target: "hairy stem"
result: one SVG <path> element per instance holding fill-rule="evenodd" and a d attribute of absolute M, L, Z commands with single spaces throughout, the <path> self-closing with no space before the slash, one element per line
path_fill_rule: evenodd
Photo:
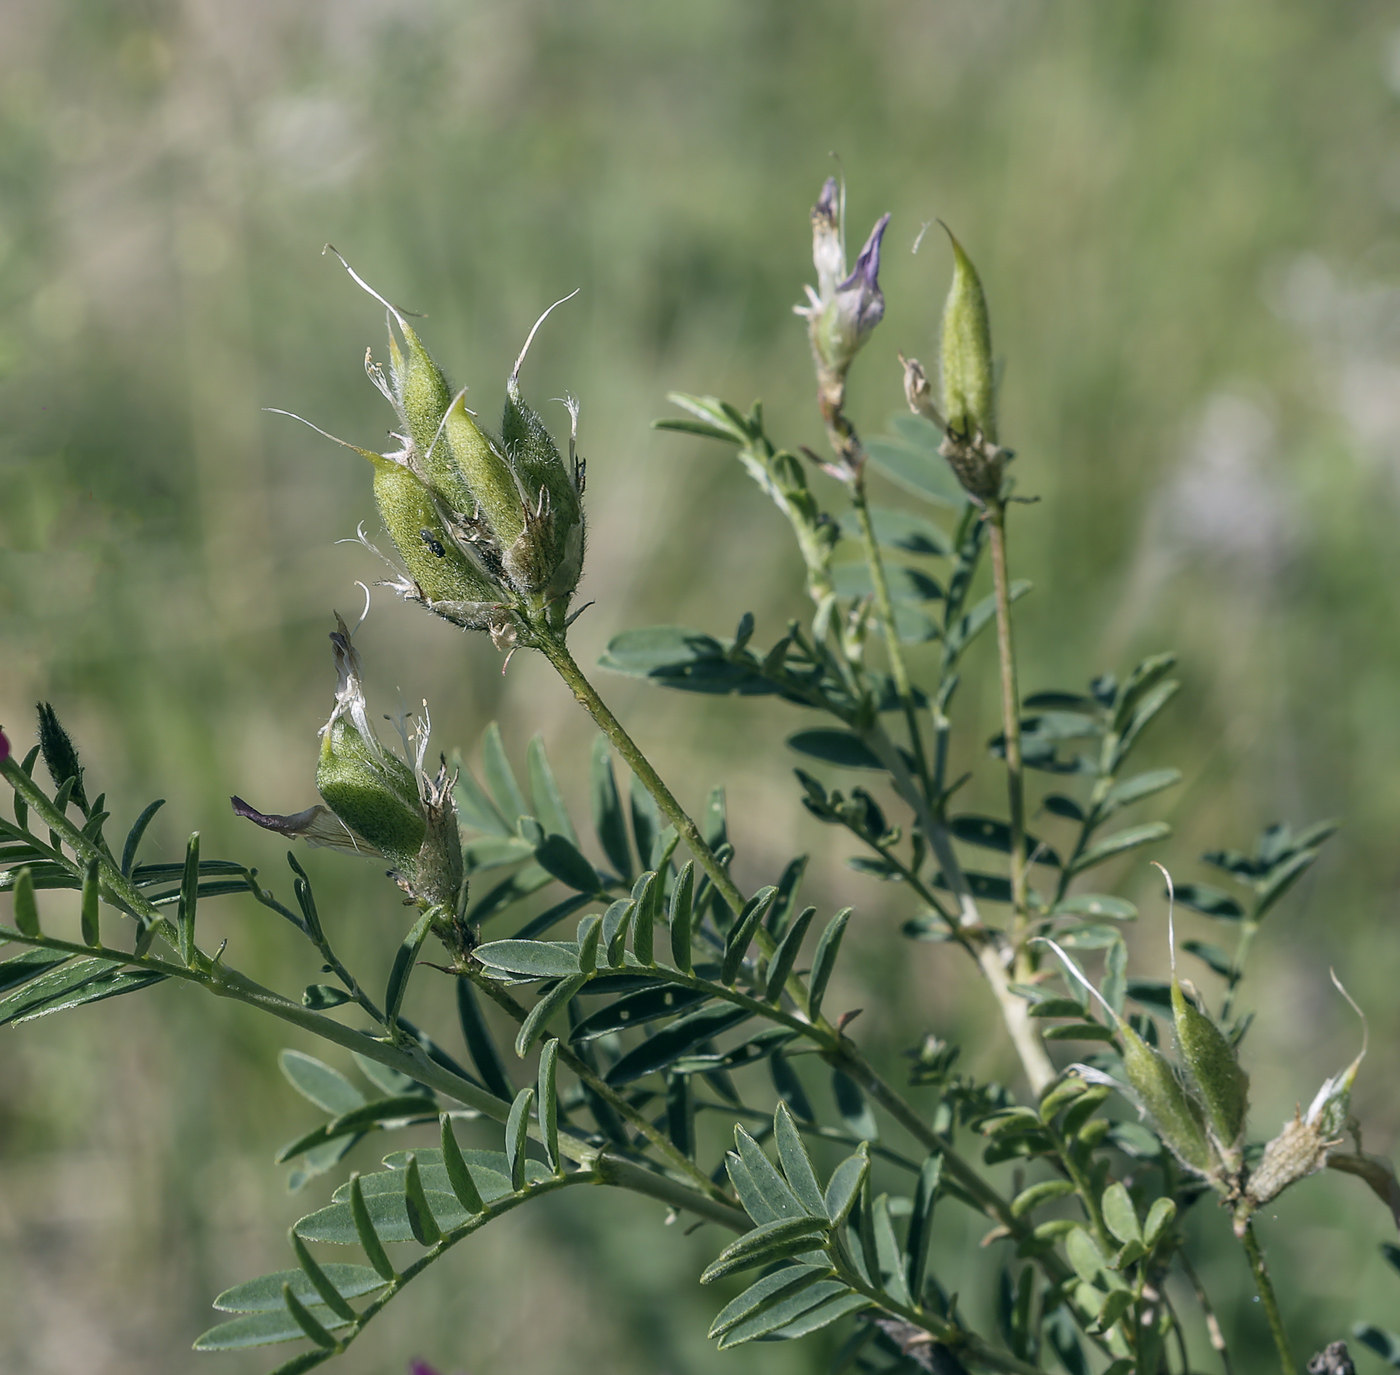
<path fill-rule="evenodd" d="M 1298 1375 L 1298 1369 L 1290 1347 L 1281 1314 L 1261 1247 L 1251 1223 L 1245 1226 L 1241 1239 L 1250 1267 L 1256 1290 L 1268 1321 L 1278 1354 L 1281 1375 Z"/>
<path fill-rule="evenodd" d="M 1010 590 L 1006 550 L 1005 520 L 1006 508 L 1002 501 L 989 506 L 987 518 L 989 528 L 996 615 L 1010 828 L 1010 867 L 1015 943 L 1018 953 L 1024 940 L 1028 921 L 1028 870 L 1025 840 L 1025 811 L 1023 765 L 1020 731 L 1019 698 L 1010 611 Z"/>
<path fill-rule="evenodd" d="M 928 766 L 910 676 L 896 625 L 894 609 L 882 556 L 875 535 L 865 489 L 864 466 L 851 486 L 851 500 L 858 520 L 865 559 L 871 573 L 877 609 L 884 632 L 891 672 L 906 720 L 916 770 L 926 798 L 928 793 Z"/>
<path fill-rule="evenodd" d="M 702 835 L 698 827 L 594 688 L 574 659 L 563 639 L 545 630 L 537 632 L 534 642 L 552 665 L 655 801 L 731 909 L 737 913 L 744 905 L 743 896 Z"/>

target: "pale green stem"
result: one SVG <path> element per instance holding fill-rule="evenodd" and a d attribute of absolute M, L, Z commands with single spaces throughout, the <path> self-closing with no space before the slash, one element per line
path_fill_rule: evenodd
<path fill-rule="evenodd" d="M 1251 1222 L 1246 1224 L 1241 1240 L 1248 1259 L 1256 1290 L 1268 1321 L 1278 1354 L 1281 1375 L 1298 1375 L 1298 1369 L 1291 1350 L 1277 1300 L 1267 1268 L 1264 1256 Z"/>

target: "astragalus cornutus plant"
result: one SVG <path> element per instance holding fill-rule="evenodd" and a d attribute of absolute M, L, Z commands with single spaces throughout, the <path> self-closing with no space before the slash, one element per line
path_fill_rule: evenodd
<path fill-rule="evenodd" d="M 290 1049 L 281 1068 L 321 1116 L 281 1151 L 302 1182 L 332 1173 L 366 1135 L 403 1133 L 379 1171 L 352 1174 L 290 1231 L 292 1268 L 248 1281 L 214 1300 L 229 1316 L 196 1341 L 204 1352 L 296 1341 L 278 1375 L 330 1362 L 404 1287 L 494 1218 L 579 1185 L 630 1190 L 711 1231 L 717 1348 L 841 1327 L 836 1369 L 1188 1375 L 1188 1340 L 1231 1360 L 1181 1223 L 1187 1210 L 1220 1209 L 1211 1235 L 1243 1247 L 1282 1372 L 1299 1369 L 1253 1221 L 1257 1209 L 1325 1167 L 1359 1176 L 1400 1219 L 1400 1186 L 1389 1162 L 1365 1151 L 1349 1104 L 1362 1053 L 1274 1133 L 1251 1112 L 1243 980 L 1254 939 L 1334 827 L 1272 825 L 1250 849 L 1204 856 L 1234 887 L 1165 881 L 1162 904 L 1148 915 L 1174 970 L 1168 982 L 1132 976 L 1122 930 L 1139 912 L 1096 880 L 1110 859 L 1166 860 L 1167 825 L 1133 817 L 1180 774 L 1136 765 L 1138 744 L 1178 689 L 1171 654 L 1023 696 L 1017 673 L 1007 543 L 1019 500 L 1012 451 L 1002 444 L 988 302 L 968 251 L 949 233 L 953 265 L 936 366 L 898 355 L 909 409 L 889 435 L 865 441 L 847 410 L 847 377 L 859 358 L 870 365 L 885 304 L 878 273 L 887 215 L 847 263 L 843 187 L 831 179 L 811 212 L 816 283 L 797 312 L 805 321 L 829 452 L 790 451 L 769 435 L 762 408 L 677 393 L 680 416 L 657 423 L 730 449 L 791 526 L 812 605 L 767 634 L 746 614 L 732 636 L 663 626 L 623 633 L 601 666 L 685 693 L 774 696 L 805 710 L 793 801 L 849 839 L 852 866 L 908 901 L 901 939 L 939 943 L 984 982 L 1021 1070 L 1010 1087 L 960 1069 L 959 1047 L 911 1027 L 911 1067 L 895 1080 L 867 1059 L 853 1014 L 826 1001 L 852 912 L 803 901 L 803 855 L 746 892 L 730 870 L 747 837 L 729 829 L 722 787 L 683 802 L 663 780 L 569 652 L 571 605 L 586 557 L 577 403 L 560 439 L 523 397 L 517 360 L 495 426 L 468 409 L 404 313 L 388 302 L 388 370 L 366 355 L 367 372 L 397 420 L 389 452 L 364 449 L 383 532 L 360 537 L 391 569 L 380 584 L 457 629 L 485 631 L 464 653 L 541 653 L 596 725 L 587 836 L 536 741 L 518 774 L 499 729 L 485 734 L 480 780 L 431 742 L 428 710 L 399 714 L 386 742 L 367 698 L 357 633 L 336 617 L 333 704 L 305 765 L 321 801 L 282 813 L 232 805 L 255 824 L 388 872 L 379 903 L 404 922 L 403 942 L 387 970 L 350 970 L 294 851 L 286 903 L 240 862 L 205 858 L 194 835 L 182 865 L 141 861 L 151 803 L 118 842 L 55 712 L 41 706 L 37 745 L 21 758 L 0 735 L 0 768 L 14 795 L 0 856 L 13 913 L 0 935 L 23 950 L 0 964 L 0 1021 L 15 1022 L 180 980 L 321 1037 L 342 1068 Z M 295 926 L 330 981 L 272 991 L 237 970 L 236 950 L 200 944 L 201 905 L 241 894 Z M 1002 728 L 988 749 L 1007 791 L 998 815 L 964 812 L 951 768 L 960 681 L 979 636 L 994 639 Z M 981 1215 L 1001 1267 L 994 1304 L 959 1302 L 960 1273 L 930 1264 L 930 1241 L 956 1209 Z M 1170 902 L 1216 919 L 1235 947 L 1182 943 L 1218 980 L 1215 999 L 1178 974 Z M 423 1028 L 406 1015 L 415 981 L 451 980 L 461 1026 Z M 1355 1335 L 1400 1366 L 1400 1338 L 1363 1323 Z M 870 504 L 873 467 L 898 484 L 898 505 Z M 51 890 L 79 893 L 76 912 L 51 910 Z"/>

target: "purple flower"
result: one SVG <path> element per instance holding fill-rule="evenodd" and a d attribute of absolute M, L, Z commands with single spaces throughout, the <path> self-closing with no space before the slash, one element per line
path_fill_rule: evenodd
<path fill-rule="evenodd" d="M 0 762 L 3 762 L 10 757 L 11 749 L 10 744 L 2 729 L 0 729 Z"/>
<path fill-rule="evenodd" d="M 836 178 L 828 178 L 811 213 L 813 229 L 813 259 L 818 281 L 817 288 L 807 287 L 808 304 L 793 308 L 808 321 L 809 335 L 819 366 L 828 373 L 843 376 L 860 347 L 884 315 L 884 299 L 878 284 L 881 240 L 891 218 L 887 212 L 874 226 L 851 272 L 847 274 L 842 231 L 842 196 Z"/>

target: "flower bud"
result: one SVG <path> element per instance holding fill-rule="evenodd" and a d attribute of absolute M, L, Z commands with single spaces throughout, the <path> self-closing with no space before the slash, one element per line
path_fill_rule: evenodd
<path fill-rule="evenodd" d="M 11 749 L 10 743 L 3 730 L 4 729 L 0 729 L 0 763 L 4 762 L 10 757 Z"/>
<path fill-rule="evenodd" d="M 951 231 L 947 231 L 954 255 L 954 273 L 943 316 L 941 351 L 944 417 L 950 434 L 969 439 L 981 438 L 991 444 L 996 444 L 994 377 L 988 310 L 978 274 Z"/>
<path fill-rule="evenodd" d="M 1182 1058 L 1190 1072 L 1205 1111 L 1207 1126 L 1231 1173 L 1237 1172 L 1241 1163 L 1240 1147 L 1244 1132 L 1248 1103 L 1249 1078 L 1239 1065 L 1236 1051 L 1212 1018 L 1185 995 L 1180 981 L 1173 970 L 1171 982 L 1171 996 L 1176 1035 Z"/>
<path fill-rule="evenodd" d="M 39 727 L 38 731 L 41 755 L 55 787 L 60 789 L 70 778 L 74 780 L 69 796 L 86 812 L 88 805 L 82 781 L 84 771 L 80 764 L 75 746 L 50 703 L 37 704 Z"/>

